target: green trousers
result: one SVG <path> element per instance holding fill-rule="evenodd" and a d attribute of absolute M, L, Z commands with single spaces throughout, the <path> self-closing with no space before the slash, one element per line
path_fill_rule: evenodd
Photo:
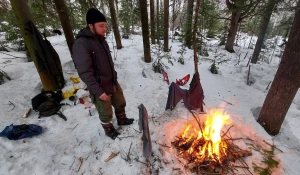
<path fill-rule="evenodd" d="M 122 88 L 118 85 L 116 86 L 116 91 L 111 94 L 106 94 L 111 96 L 111 100 L 109 101 L 104 101 L 94 95 L 91 96 L 91 99 L 95 106 L 98 112 L 101 122 L 106 123 L 110 123 L 112 120 L 113 111 L 112 110 L 112 106 L 114 107 L 115 113 L 116 115 L 125 112 L 126 101 L 124 97 Z"/>

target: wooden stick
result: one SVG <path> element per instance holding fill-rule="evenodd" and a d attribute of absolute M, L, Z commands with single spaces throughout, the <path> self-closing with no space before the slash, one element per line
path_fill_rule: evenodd
<path fill-rule="evenodd" d="M 72 131 L 73 130 L 77 127 L 79 123 L 74 127 L 73 127 Z"/>
<path fill-rule="evenodd" d="M 136 161 L 141 163 L 147 166 L 147 164 L 138 160 L 138 158 L 135 158 Z"/>
<path fill-rule="evenodd" d="M 225 100 L 221 100 L 223 101 L 230 105 L 235 106 L 233 104 Z"/>
<path fill-rule="evenodd" d="M 269 87 L 269 85 L 270 85 L 272 81 L 270 81 L 266 89 L 267 91 Z"/>
<path fill-rule="evenodd" d="M 83 162 L 83 158 L 80 157 L 79 160 L 80 161 L 80 165 L 77 171 L 78 173 L 80 169 Z"/>
<path fill-rule="evenodd" d="M 233 125 L 228 128 L 228 130 L 220 137 L 223 138 L 225 136 L 234 125 Z"/>
<path fill-rule="evenodd" d="M 10 101 L 9 100 L 10 105 L 13 105 L 13 109 L 12 107 L 11 112 L 15 107 L 15 105 Z"/>
<path fill-rule="evenodd" d="M 70 171 L 71 169 L 71 168 L 73 165 L 75 161 L 75 157 L 74 155 L 74 159 L 72 164 L 69 169 Z"/>
<path fill-rule="evenodd" d="M 249 83 L 250 69 L 251 65 L 249 65 L 248 73 L 247 80 L 247 85 L 251 85 Z"/>
<path fill-rule="evenodd" d="M 249 64 L 252 57 L 249 57 L 249 58 L 248 62 L 246 66 L 247 68 Z"/>
<path fill-rule="evenodd" d="M 165 147 L 171 148 L 171 147 L 163 144 L 157 143 L 159 145 Z"/>
<path fill-rule="evenodd" d="M 111 154 L 108 158 L 104 160 L 104 162 L 108 162 L 109 161 L 113 158 L 117 156 L 120 152 L 116 152 L 118 153 L 111 153 Z"/>
<path fill-rule="evenodd" d="M 190 110 L 189 111 L 193 116 L 197 122 L 199 127 L 202 134 L 203 136 L 203 131 L 201 125 L 200 120 L 198 120 L 198 119 L 194 113 Z"/>

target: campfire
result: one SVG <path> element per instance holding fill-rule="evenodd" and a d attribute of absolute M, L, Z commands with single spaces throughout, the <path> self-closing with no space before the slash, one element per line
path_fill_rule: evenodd
<path fill-rule="evenodd" d="M 230 116 L 226 113 L 221 110 L 212 110 L 206 115 L 206 120 L 204 124 L 200 122 L 200 118 L 194 112 L 190 111 L 193 115 L 197 122 L 199 128 L 197 129 L 191 125 L 186 126 L 184 132 L 173 141 L 172 144 L 177 150 L 179 156 L 187 161 L 186 167 L 190 169 L 193 172 L 198 172 L 198 174 L 222 174 L 231 173 L 235 174 L 236 169 L 239 168 L 249 169 L 246 163 L 242 158 L 253 154 L 250 151 L 241 149 L 232 142 L 238 139 L 233 139 L 230 135 L 229 131 L 232 126 L 230 127 L 224 132 L 224 126 L 230 124 Z"/>

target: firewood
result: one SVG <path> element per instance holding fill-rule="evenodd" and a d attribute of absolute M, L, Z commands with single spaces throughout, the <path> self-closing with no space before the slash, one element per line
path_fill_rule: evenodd
<path fill-rule="evenodd" d="M 27 118 L 31 111 L 31 108 L 30 108 L 26 110 L 22 117 L 23 118 Z"/>
<path fill-rule="evenodd" d="M 104 162 L 108 162 L 109 161 L 113 158 L 117 156 L 120 152 L 116 152 L 118 153 L 111 153 L 111 155 L 105 160 L 104 161 Z"/>

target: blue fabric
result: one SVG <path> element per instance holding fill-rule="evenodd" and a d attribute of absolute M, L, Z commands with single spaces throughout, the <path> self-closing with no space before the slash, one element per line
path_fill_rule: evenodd
<path fill-rule="evenodd" d="M 4 130 L 0 133 L 0 137 L 6 137 L 10 140 L 17 140 L 38 135 L 42 132 L 42 127 L 37 125 L 32 124 L 26 125 L 27 124 L 19 125 L 15 125 L 11 124 L 10 126 L 6 126 Z"/>

